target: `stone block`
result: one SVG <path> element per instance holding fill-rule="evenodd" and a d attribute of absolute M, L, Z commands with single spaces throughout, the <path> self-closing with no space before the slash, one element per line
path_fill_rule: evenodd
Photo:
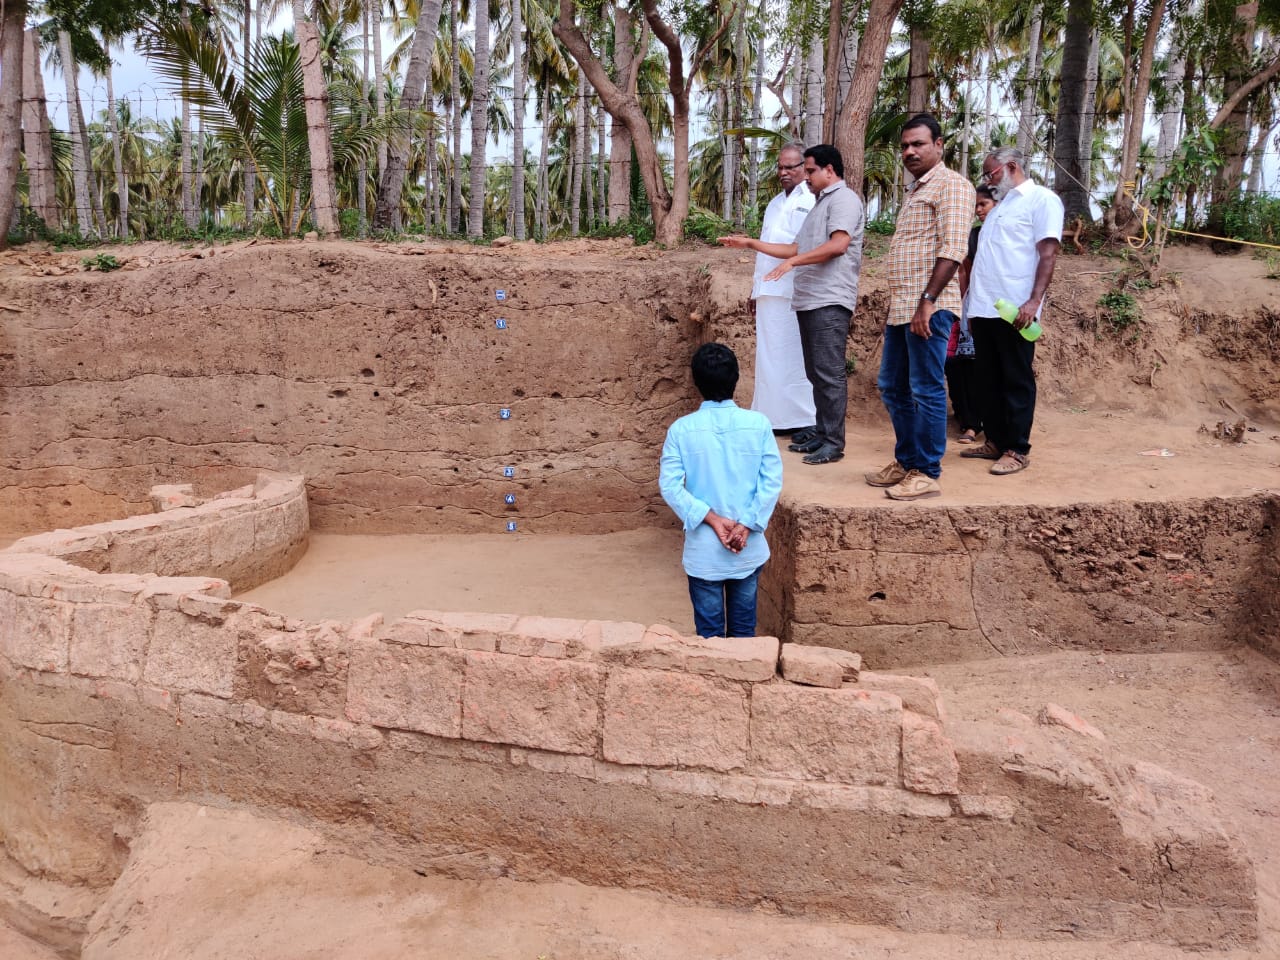
<path fill-rule="evenodd" d="M 462 736 L 467 739 L 503 743 L 567 753 L 595 754 L 598 738 L 598 706 L 603 672 L 598 665 L 576 661 L 512 656 L 497 653 L 467 652 L 462 717 Z"/>
<path fill-rule="evenodd" d="M 1062 727 L 1082 736 L 1087 736 L 1105 742 L 1106 737 L 1100 730 L 1077 715 L 1057 704 L 1049 703 L 1044 706 L 1037 717 L 1037 721 L 1040 725 Z"/>
<path fill-rule="evenodd" d="M 256 552 L 270 551 L 288 544 L 292 538 L 286 524 L 286 510 L 284 506 L 274 506 L 253 513 L 255 521 L 254 548 Z"/>
<path fill-rule="evenodd" d="M 238 637 L 233 624 L 212 625 L 178 611 L 162 609 L 157 613 L 153 635 L 142 678 L 149 684 L 181 691 L 201 692 L 223 697 L 232 696 L 237 660 Z"/>
<path fill-rule="evenodd" d="M 136 682 L 141 679 L 154 613 L 148 605 L 140 602 L 132 604 L 83 603 L 75 605 L 72 617 L 69 658 L 70 671 L 75 674 Z"/>
<path fill-rule="evenodd" d="M 543 772 L 568 775 L 591 780 L 595 779 L 595 760 L 591 757 L 578 754 L 566 754 L 511 747 L 510 752 L 510 761 L 513 766 L 526 766 Z"/>
<path fill-rule="evenodd" d="M 747 689 L 743 684 L 712 678 L 669 671 L 620 668 L 611 671 L 605 689 L 603 758 L 617 763 L 656 766 L 696 766 L 722 771 L 741 769 L 747 760 L 750 723 Z"/>
<path fill-rule="evenodd" d="M 861 666 L 861 658 L 858 654 L 836 649 L 790 643 L 782 645 L 780 657 L 781 676 L 792 683 L 838 689 L 844 682 L 857 680 Z"/>
<path fill-rule="evenodd" d="M 957 798 L 961 816 L 1010 822 L 1016 814 L 1017 804 L 1012 797 L 1001 795 L 962 795 Z"/>
<path fill-rule="evenodd" d="M 903 786 L 915 792 L 939 795 L 959 794 L 959 766 L 953 743 L 944 735 L 940 723 L 910 711 L 904 711 L 902 719 L 902 768 Z"/>
<path fill-rule="evenodd" d="M 630 630 L 603 637 L 598 657 L 605 662 L 640 668 L 678 671 L 760 683 L 772 679 L 776 675 L 780 641 L 771 637 L 741 638 L 716 638 L 684 637 L 667 627 L 656 625 L 647 630 L 638 641 Z"/>
<path fill-rule="evenodd" d="M 154 577 L 149 579 L 142 595 L 147 602 L 158 610 L 178 610 L 182 599 L 191 594 L 200 594 L 229 600 L 231 595 L 229 584 L 225 580 L 202 577 Z"/>
<path fill-rule="evenodd" d="M 523 616 L 518 619 L 511 634 L 502 637 L 498 647 L 500 652 L 523 656 L 534 656 L 556 658 L 578 657 L 599 646 L 599 627 L 597 623 L 573 619 L 532 616 Z"/>
<path fill-rule="evenodd" d="M 857 679 L 857 686 L 864 690 L 891 694 L 900 697 L 905 709 L 942 723 L 947 719 L 937 683 L 932 678 L 861 671 Z"/>
<path fill-rule="evenodd" d="M 214 523 L 209 527 L 210 545 L 210 563 L 215 571 L 238 563 L 253 555 L 255 540 L 255 522 L 252 514 L 243 514 Z"/>
<path fill-rule="evenodd" d="M 932 819 L 946 819 L 953 813 L 949 800 L 943 797 L 927 796 L 895 788 L 844 785 L 824 783 L 810 783 L 803 785 L 802 801 L 808 806 L 818 809 L 831 809 L 853 812 Z"/>
<path fill-rule="evenodd" d="M 0 592 L 0 652 L 17 665 L 40 671 L 63 672 L 67 670 L 73 605 L 31 597 L 17 597 L 7 592 Z"/>
<path fill-rule="evenodd" d="M 465 612 L 420 611 L 409 612 L 405 618 L 389 625 L 379 634 L 381 638 L 401 643 L 491 652 L 495 651 L 501 641 L 511 636 L 518 619 L 516 615 Z"/>
<path fill-rule="evenodd" d="M 195 496 L 192 483 L 183 484 L 163 484 L 152 486 L 149 492 L 150 499 L 154 510 L 158 512 L 164 512 L 183 507 L 194 507 L 200 504 L 201 500 Z"/>
<path fill-rule="evenodd" d="M 163 576 L 191 576 L 208 575 L 211 567 L 211 532 L 208 526 L 196 526 L 162 534 L 156 538 L 153 571 Z"/>
<path fill-rule="evenodd" d="M 357 644 L 352 650 L 348 674 L 346 715 L 349 720 L 389 728 L 417 731 L 442 737 L 455 738 L 461 736 L 461 709 L 464 668 L 463 654 L 453 650 L 368 641 Z"/>
<path fill-rule="evenodd" d="M 899 785 L 903 706 L 899 697 L 847 687 L 839 690 L 818 689 L 782 682 L 755 686 L 751 692 L 751 762 L 756 771 L 785 777 L 862 784 Z"/>

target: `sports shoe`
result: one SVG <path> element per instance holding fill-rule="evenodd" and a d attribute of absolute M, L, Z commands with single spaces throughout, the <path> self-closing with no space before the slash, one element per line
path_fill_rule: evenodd
<path fill-rule="evenodd" d="M 870 486 L 884 488 L 891 487 L 901 482 L 908 474 L 908 470 L 896 460 L 879 471 L 872 473 L 868 473 L 864 475 L 865 482 Z"/>
<path fill-rule="evenodd" d="M 908 501 L 934 497 L 941 495 L 941 488 L 936 480 L 915 469 L 907 472 L 904 478 L 897 484 L 887 488 L 884 493 L 892 499 Z"/>

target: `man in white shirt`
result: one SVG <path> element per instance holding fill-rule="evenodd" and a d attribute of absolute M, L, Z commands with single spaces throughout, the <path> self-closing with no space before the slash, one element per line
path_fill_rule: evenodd
<path fill-rule="evenodd" d="M 756 320 L 755 380 L 751 409 L 763 413 L 777 433 L 800 433 L 799 442 L 808 440 L 816 421 L 812 386 L 806 377 L 798 322 L 791 303 L 794 279 L 790 274 L 776 280 L 763 279 L 782 261 L 760 251 L 756 257 L 751 299 Z M 792 244 L 815 200 L 805 182 L 803 144 L 791 141 L 779 150 L 777 172 L 782 191 L 770 201 L 765 211 L 759 240 L 765 243 Z"/>
<path fill-rule="evenodd" d="M 983 163 L 983 181 L 989 185 L 998 203 L 983 225 L 971 273 L 968 310 L 975 351 L 975 378 L 986 443 L 961 453 L 962 457 L 995 460 L 989 471 L 996 476 L 1020 472 L 1029 464 L 1030 438 L 1036 398 L 1036 383 L 1033 368 L 1035 345 L 1019 333 L 1039 318 L 1061 245 L 1064 205 L 1054 192 L 1027 179 L 1022 152 L 1008 147 L 989 152 Z M 994 304 L 1000 297 L 1020 306 L 1013 324 L 1000 318 Z"/>

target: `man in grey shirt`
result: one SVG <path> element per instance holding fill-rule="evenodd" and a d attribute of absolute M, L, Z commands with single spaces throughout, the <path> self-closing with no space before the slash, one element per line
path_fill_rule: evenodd
<path fill-rule="evenodd" d="M 766 243 L 746 236 L 725 237 L 720 241 L 728 246 L 754 250 L 784 261 L 763 279 L 773 281 L 795 269 L 792 303 L 799 326 L 806 374 L 813 388 L 817 423 L 813 432 L 795 434 L 789 450 L 805 454 L 804 464 L 828 464 L 843 458 L 847 401 L 846 347 L 851 316 L 856 306 L 862 249 L 864 212 L 861 198 L 843 182 L 843 160 L 837 148 L 822 143 L 804 151 L 804 170 L 811 193 L 817 198 L 793 244 Z"/>

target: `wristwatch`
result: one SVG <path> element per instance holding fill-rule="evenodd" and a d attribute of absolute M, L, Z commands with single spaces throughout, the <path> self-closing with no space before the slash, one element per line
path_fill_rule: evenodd
<path fill-rule="evenodd" d="M 927 292 L 921 293 L 920 299 L 936 304 L 937 297 Z"/>

